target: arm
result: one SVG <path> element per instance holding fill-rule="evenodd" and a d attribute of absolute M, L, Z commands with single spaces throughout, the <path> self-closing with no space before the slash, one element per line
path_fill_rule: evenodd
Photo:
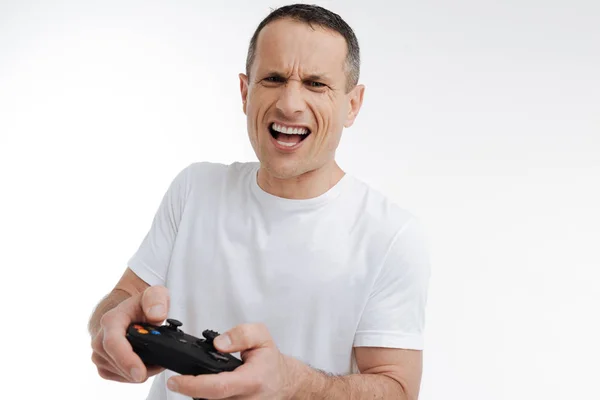
<path fill-rule="evenodd" d="M 390 399 L 417 400 L 419 392 L 422 372 L 422 351 L 372 347 L 356 347 L 355 354 L 357 363 L 360 373 L 344 376 L 333 376 L 311 368 L 295 359 L 288 359 L 292 369 L 297 371 L 298 381 L 294 399 L 342 399 L 346 400 L 371 399 Z"/>
<path fill-rule="evenodd" d="M 313 369 L 298 360 L 280 353 L 264 324 L 242 324 L 221 335 L 215 339 L 214 344 L 219 351 L 232 353 L 240 351 L 244 364 L 232 372 L 194 376 L 184 375 L 171 377 L 167 383 L 169 389 L 191 397 L 204 398 L 256 398 L 356 400 L 363 399 L 386 399 L 417 400 L 421 378 L 422 354 L 421 350 L 410 350 L 374 347 L 355 347 L 356 361 L 361 373 L 346 376 L 334 377 Z"/>

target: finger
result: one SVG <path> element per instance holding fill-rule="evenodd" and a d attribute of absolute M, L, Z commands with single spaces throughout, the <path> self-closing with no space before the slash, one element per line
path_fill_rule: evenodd
<path fill-rule="evenodd" d="M 93 340 L 92 343 L 93 354 L 92 352 L 92 361 L 99 367 L 103 367 L 121 375 L 129 380 L 129 374 L 119 368 L 109 356 L 104 349 L 103 342 L 103 332 L 101 329 L 100 332 Z M 106 366 L 110 364 L 110 368 Z"/>
<path fill-rule="evenodd" d="M 103 379 L 125 383 L 130 381 L 119 374 L 115 374 L 113 371 L 98 367 L 98 372 L 99 376 L 103 378 Z"/>
<path fill-rule="evenodd" d="M 102 369 L 107 370 L 113 373 L 121 376 L 125 379 L 129 379 L 128 375 L 118 369 L 114 363 L 107 358 L 99 354 L 94 352 L 92 355 L 92 361 L 98 369 Z"/>
<path fill-rule="evenodd" d="M 147 322 L 154 324 L 158 324 L 166 319 L 169 307 L 170 298 L 169 293 L 167 288 L 163 286 L 152 286 L 147 289 L 144 292 L 141 299 L 141 307 Z"/>
<path fill-rule="evenodd" d="M 233 328 L 227 332 L 214 339 L 214 344 L 217 349 L 223 352 L 229 352 L 229 353 L 242 351 L 250 349 L 265 347 L 276 347 L 267 328 L 264 324 L 242 324 Z"/>
<path fill-rule="evenodd" d="M 147 377 L 147 372 L 145 366 L 137 354 L 136 355 L 125 336 L 126 330 L 131 320 L 129 316 L 122 312 L 116 312 L 114 313 L 108 312 L 101 318 L 101 324 L 103 328 L 104 334 L 102 342 L 103 348 L 106 353 L 114 363 L 118 369 L 124 371 L 126 375 L 136 382 L 143 382 Z"/>
<path fill-rule="evenodd" d="M 130 376 L 126 373 L 118 368 L 114 362 L 107 356 L 104 356 L 96 352 L 92 353 L 92 361 L 97 367 L 97 368 L 106 370 L 123 377 L 126 381 L 131 382 L 132 380 Z M 147 374 L 146 373 L 147 378 L 155 375 L 163 371 L 165 368 L 158 366 L 146 366 Z"/>
<path fill-rule="evenodd" d="M 259 381 L 239 368 L 233 372 L 224 372 L 216 374 L 211 374 L 195 376 L 185 375 L 175 376 L 170 378 L 167 383 L 170 390 L 189 396 L 197 398 L 222 399 L 228 398 L 239 395 L 250 395 L 258 392 L 260 385 Z"/>

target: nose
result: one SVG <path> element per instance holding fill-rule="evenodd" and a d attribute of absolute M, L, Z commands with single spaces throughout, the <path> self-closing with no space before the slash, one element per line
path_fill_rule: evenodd
<path fill-rule="evenodd" d="M 281 89 L 278 100 L 275 107 L 287 118 L 292 118 L 303 112 L 306 107 L 306 102 L 303 96 L 302 87 L 297 82 L 289 81 Z"/>

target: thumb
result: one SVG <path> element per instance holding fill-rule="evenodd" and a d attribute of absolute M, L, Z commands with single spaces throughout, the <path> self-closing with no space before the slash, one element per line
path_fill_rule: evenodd
<path fill-rule="evenodd" d="M 143 292 L 140 303 L 147 322 L 154 324 L 159 324 L 166 319 L 169 307 L 170 299 L 168 289 L 163 286 L 151 286 Z"/>
<path fill-rule="evenodd" d="M 240 352 L 251 349 L 272 347 L 276 347 L 270 334 L 266 326 L 261 323 L 250 323 L 246 324 L 241 324 L 222 334 L 215 338 L 214 343 L 215 346 L 218 350 L 231 353 L 234 352 Z"/>

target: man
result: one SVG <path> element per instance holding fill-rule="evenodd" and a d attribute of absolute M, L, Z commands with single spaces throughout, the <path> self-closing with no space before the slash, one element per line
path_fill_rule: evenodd
<path fill-rule="evenodd" d="M 148 399 L 180 399 L 194 397 L 213 399 L 417 399 L 421 380 L 424 315 L 429 275 L 429 261 L 423 235 L 416 218 L 358 180 L 344 173 L 334 158 L 343 128 L 352 126 L 363 101 L 364 86 L 359 85 L 359 46 L 352 30 L 339 16 L 318 6 L 293 5 L 274 10 L 258 27 L 250 43 L 245 74 L 240 74 L 240 88 L 249 137 L 259 162 L 226 165 L 199 162 L 188 166 L 174 179 L 162 201 L 148 233 L 119 282 L 95 310 L 89 324 L 93 350 L 92 358 L 102 378 L 124 382 L 142 382 L 157 373 Z M 194 377 L 180 375 L 154 367 L 145 367 L 124 338 L 126 326 L 137 319 L 160 324 L 167 316 L 181 320 L 185 331 L 198 337 L 205 328 L 224 332 L 214 343 L 222 352 L 239 353 L 245 364 L 232 372 Z"/>

